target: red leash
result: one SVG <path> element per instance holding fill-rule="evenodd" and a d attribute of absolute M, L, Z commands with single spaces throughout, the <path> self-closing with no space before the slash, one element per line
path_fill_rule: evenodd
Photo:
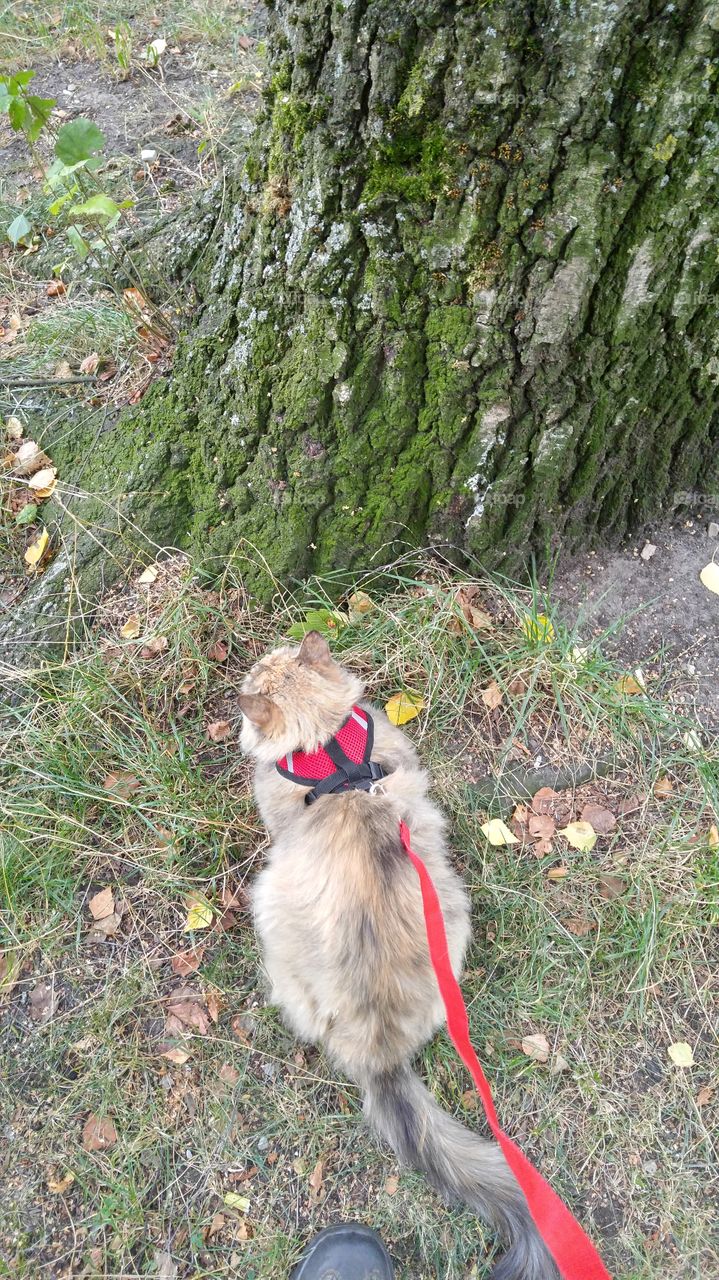
<path fill-rule="evenodd" d="M 424 862 L 411 848 L 409 831 L 405 823 L 400 822 L 401 841 L 419 876 L 430 956 L 446 1012 L 448 1030 L 455 1048 L 471 1075 L 482 1100 L 488 1123 L 525 1196 L 533 1219 L 564 1280 L 612 1280 L 594 1246 L 568 1208 L 500 1126 L 488 1083 L 470 1041 L 468 1018 L 461 991 L 452 971 L 442 913 L 436 890 Z"/>

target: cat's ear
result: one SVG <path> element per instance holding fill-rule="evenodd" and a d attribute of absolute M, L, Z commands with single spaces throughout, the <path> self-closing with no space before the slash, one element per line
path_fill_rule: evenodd
<path fill-rule="evenodd" d="M 260 694 L 244 694 L 240 693 L 237 699 L 238 704 L 243 714 L 255 725 L 264 732 L 270 728 L 277 714 L 277 709 L 274 703 L 267 696 Z"/>
<path fill-rule="evenodd" d="M 331 661 L 331 654 L 326 638 L 316 631 L 310 631 L 303 638 L 297 657 L 299 663 L 312 667 L 319 667 L 328 665 Z"/>

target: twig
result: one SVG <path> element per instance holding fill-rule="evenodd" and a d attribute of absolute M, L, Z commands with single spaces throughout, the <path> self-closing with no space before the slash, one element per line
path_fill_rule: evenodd
<path fill-rule="evenodd" d="M 97 378 L 93 375 L 87 375 L 56 379 L 52 378 L 24 379 L 16 380 L 3 378 L 0 374 L 0 385 L 12 388 L 26 388 L 49 387 L 96 382 Z"/>

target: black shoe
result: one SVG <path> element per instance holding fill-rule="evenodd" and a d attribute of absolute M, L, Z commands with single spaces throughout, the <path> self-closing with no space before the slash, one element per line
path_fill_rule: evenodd
<path fill-rule="evenodd" d="M 380 1237 L 372 1230 L 357 1223 L 343 1223 L 325 1229 L 311 1240 L 289 1280 L 393 1280 L 394 1270 L 390 1257 Z"/>

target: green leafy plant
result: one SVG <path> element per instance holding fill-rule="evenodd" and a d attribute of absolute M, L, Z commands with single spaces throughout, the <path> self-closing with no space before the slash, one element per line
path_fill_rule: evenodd
<path fill-rule="evenodd" d="M 7 114 L 12 128 L 18 132 L 23 132 L 30 144 L 34 143 L 49 119 L 56 100 L 43 98 L 27 93 L 27 86 L 36 74 L 31 70 L 24 70 L 10 77 L 0 75 L 0 110 Z"/>

